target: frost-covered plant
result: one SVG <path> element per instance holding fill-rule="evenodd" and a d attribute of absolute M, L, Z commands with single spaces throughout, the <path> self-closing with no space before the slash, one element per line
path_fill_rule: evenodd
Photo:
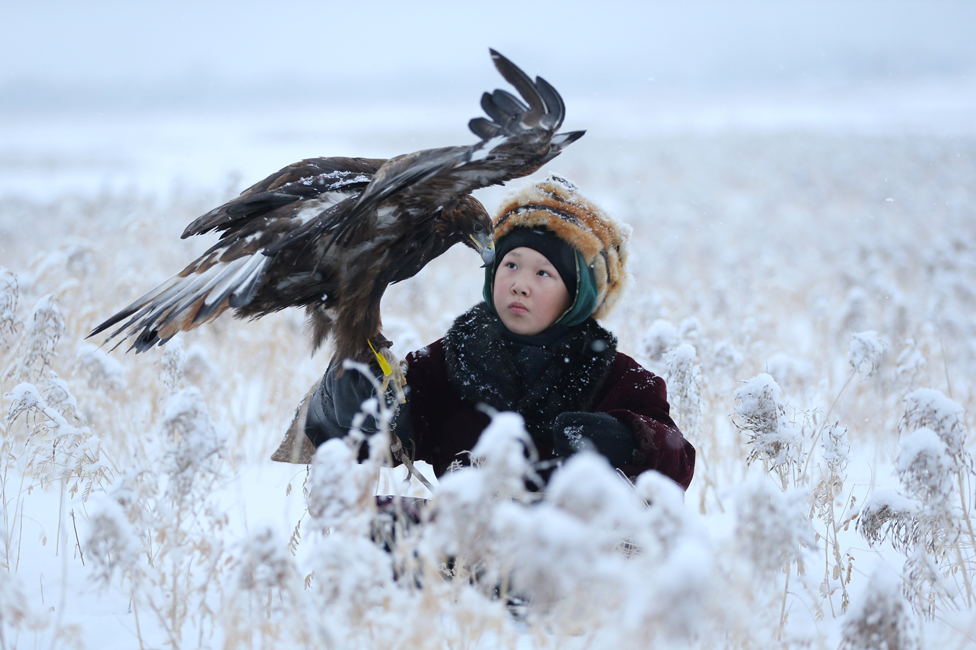
<path fill-rule="evenodd" d="M 292 556 L 288 553 L 286 545 L 278 536 L 276 530 L 269 526 L 261 526 L 246 537 L 237 549 L 238 565 L 238 587 L 248 590 L 284 589 L 295 578 L 295 568 Z"/>
<path fill-rule="evenodd" d="M 951 497 L 953 489 L 953 462 L 943 441 L 933 430 L 923 426 L 901 440 L 900 450 L 896 462 L 895 470 L 907 494 L 929 508 L 943 508 L 943 504 Z"/>
<path fill-rule="evenodd" d="M 905 341 L 905 346 L 899 354 L 896 360 L 895 376 L 905 386 L 914 385 L 915 381 L 919 376 L 926 363 L 926 359 L 918 348 L 916 340 L 913 338 Z"/>
<path fill-rule="evenodd" d="M 642 503 L 632 485 L 613 470 L 604 457 L 590 450 L 573 454 L 552 477 L 546 491 L 545 502 L 591 526 L 596 532 L 594 539 L 612 549 L 625 541 L 632 541 L 637 533 L 634 516 L 641 512 Z"/>
<path fill-rule="evenodd" d="M 107 470 L 101 459 L 100 441 L 87 426 L 73 426 L 58 409 L 48 403 L 33 384 L 23 382 L 3 397 L 11 401 L 6 423 L 8 427 L 23 414 L 30 433 L 27 443 L 27 466 L 39 480 L 62 480 L 66 483 L 73 478 L 73 484 L 69 487 L 73 494 L 82 484 L 86 482 L 85 495 L 89 493 L 93 484 L 105 478 Z M 66 383 L 55 383 L 55 398 L 70 405 L 75 404 L 74 399 L 66 390 Z"/>
<path fill-rule="evenodd" d="M 403 611 L 407 605 L 408 593 L 395 582 L 392 556 L 366 537 L 340 530 L 318 541 L 313 550 L 312 568 L 315 574 L 310 586 L 316 614 L 310 622 L 314 636 L 335 644 L 338 639 L 361 640 L 361 647 L 392 646 L 391 639 L 402 638 L 406 632 L 402 626 L 411 618 Z M 377 643 L 381 639 L 388 639 L 383 643 Z"/>
<path fill-rule="evenodd" d="M 35 611 L 25 593 L 21 582 L 16 573 L 10 573 L 8 568 L 0 567 L 0 613 L 0 650 L 17 647 L 16 641 L 22 628 L 37 631 L 42 629 L 49 623 L 49 618 L 45 612 Z"/>
<path fill-rule="evenodd" d="M 702 325 L 699 319 L 694 316 L 689 316 L 680 323 L 678 330 L 680 339 L 684 342 L 690 344 L 699 349 L 708 343 L 704 337 Z"/>
<path fill-rule="evenodd" d="M 15 335 L 22 326 L 22 323 L 18 317 L 16 311 L 19 295 L 19 289 L 17 276 L 6 268 L 0 267 L 0 345 L 7 345 L 7 336 Z"/>
<path fill-rule="evenodd" d="M 137 570 L 136 566 L 143 549 L 139 533 L 129 520 L 125 507 L 118 499 L 105 495 L 92 510 L 89 520 L 90 524 L 90 532 L 84 543 L 85 551 L 93 567 L 93 578 L 107 586 L 117 575 L 123 576 Z"/>
<path fill-rule="evenodd" d="M 650 470 L 639 475 L 634 486 L 635 495 L 644 502 L 645 506 L 641 511 L 641 531 L 637 537 L 639 552 L 652 557 L 663 557 L 675 552 L 687 537 L 704 538 L 705 534 L 698 519 L 694 517 L 685 504 L 684 491 L 672 480 L 656 471 Z"/>
<path fill-rule="evenodd" d="M 734 344 L 729 341 L 721 341 L 714 346 L 712 364 L 717 369 L 722 371 L 728 375 L 734 375 L 742 365 L 745 359 L 743 355 Z"/>
<path fill-rule="evenodd" d="M 923 546 L 908 554 L 903 570 L 906 579 L 902 590 L 907 600 L 916 611 L 930 619 L 934 618 L 940 605 L 959 606 L 957 585 L 951 584 L 950 575 L 946 575 L 946 570 L 940 564 L 940 559 Z"/>
<path fill-rule="evenodd" d="M 848 332 L 861 330 L 867 318 L 868 301 L 868 297 L 864 290 L 860 287 L 855 286 L 849 290 L 846 299 L 846 303 L 841 314 L 840 321 L 842 330 Z"/>
<path fill-rule="evenodd" d="M 957 530 L 965 529 L 967 534 L 966 543 L 972 553 L 976 548 L 976 535 L 973 530 L 969 510 L 972 505 L 966 498 L 969 494 L 973 472 L 972 458 L 965 448 L 967 433 L 963 419 L 964 411 L 960 405 L 934 389 L 919 389 L 906 396 L 906 410 L 899 427 L 901 431 L 915 431 L 903 439 L 896 469 L 906 492 L 922 504 L 920 531 L 931 551 L 941 543 L 935 540 L 953 539 Z M 976 568 L 971 561 L 962 576 L 966 578 L 968 592 L 972 595 L 970 576 Z M 956 553 L 961 557 L 963 553 L 957 544 Z M 958 498 L 958 510 L 954 504 Z"/>
<path fill-rule="evenodd" d="M 526 494 L 525 489 L 526 479 L 538 484 L 542 482 L 534 472 L 533 466 L 538 460 L 538 455 L 531 437 L 526 430 L 522 416 L 512 412 L 493 413 L 489 426 L 483 431 L 471 452 L 472 464 L 482 467 L 492 490 L 500 498 L 519 498 Z"/>
<path fill-rule="evenodd" d="M 889 345 L 885 340 L 880 337 L 876 331 L 870 330 L 851 334 L 852 339 L 849 352 L 849 362 L 855 372 L 864 374 L 867 378 L 877 373 L 883 361 Z"/>
<path fill-rule="evenodd" d="M 131 600 L 137 634 L 141 638 L 140 607 L 147 604 L 167 628 L 167 610 L 156 601 L 150 590 L 161 585 L 175 586 L 178 576 L 172 575 L 172 582 L 166 579 L 163 568 L 171 538 L 182 538 L 172 530 L 160 531 L 167 523 L 158 520 L 157 501 L 159 490 L 152 471 L 136 467 L 117 478 L 95 502 L 89 517 L 89 527 L 83 543 L 86 555 L 92 568 L 92 577 L 106 589 L 116 581 L 126 588 Z"/>
<path fill-rule="evenodd" d="M 222 453 L 225 437 L 211 419 L 201 393 L 192 387 L 169 394 L 156 427 L 159 436 L 146 436 L 145 460 L 137 463 L 106 488 L 105 495 L 92 511 L 86 546 L 97 576 L 105 585 L 117 581 L 128 590 L 137 631 L 141 639 L 140 617 L 150 613 L 172 647 L 181 647 L 189 623 L 202 639 L 207 623 L 214 629 L 220 616 L 212 607 L 221 601 L 223 583 L 220 578 L 229 565 L 222 533 L 228 518 L 212 497 L 215 484 L 224 476 Z"/>
<path fill-rule="evenodd" d="M 77 425 L 85 425 L 84 419 L 78 411 L 78 403 L 67 382 L 52 370 L 47 370 L 42 377 L 43 387 L 42 394 L 48 405 L 56 409 L 67 419 Z"/>
<path fill-rule="evenodd" d="M 963 417 L 965 412 L 963 407 L 937 390 L 922 388 L 914 391 L 905 397 L 906 407 L 905 414 L 899 426 L 899 431 L 909 431 L 923 427 L 928 427 L 938 435 L 945 445 L 952 462 L 954 470 L 960 471 L 973 466 L 972 458 L 965 449 L 967 433 Z"/>
<path fill-rule="evenodd" d="M 319 446 L 313 458 L 306 488 L 306 501 L 313 531 L 328 533 L 316 537 L 311 548 L 313 572 L 306 578 L 306 587 L 310 589 L 314 613 L 305 624 L 310 638 L 320 644 L 335 645 L 339 639 L 366 647 L 389 647 L 416 633 L 404 628 L 404 622 L 416 616 L 408 613 L 415 604 L 411 597 L 414 580 L 426 581 L 435 586 L 442 580 L 436 569 L 440 556 L 436 557 L 426 574 L 422 569 L 415 570 L 416 558 L 413 553 L 417 540 L 400 525 L 392 535 L 378 522 L 375 493 L 380 465 L 388 460 L 390 453 L 389 425 L 393 412 L 390 401 L 370 398 L 353 421 L 353 430 L 347 439 L 333 439 Z M 369 459 L 361 464 L 357 462 L 363 438 L 358 429 L 367 415 L 373 416 L 381 430 L 368 439 Z M 372 379 L 373 375 L 365 365 L 346 363 L 346 371 L 363 372 Z M 403 568 L 407 564 L 412 565 L 410 574 Z M 402 584 L 396 581 L 399 572 Z M 386 542 L 388 551 L 380 545 Z"/>
<path fill-rule="evenodd" d="M 906 550 L 914 536 L 917 517 L 919 513 L 919 504 L 893 489 L 881 489 L 872 494 L 862 505 L 855 529 L 873 546 L 891 537 L 894 547 Z"/>
<path fill-rule="evenodd" d="M 849 458 L 850 445 L 847 436 L 847 428 L 836 423 L 832 425 L 826 425 L 821 432 L 821 450 L 820 479 L 813 491 L 813 511 L 825 523 L 826 543 L 825 553 L 832 554 L 833 565 L 830 559 L 826 559 L 824 580 L 821 589 L 833 612 L 833 602 L 830 594 L 836 588 L 831 585 L 831 580 L 838 582 L 842 594 L 841 611 L 846 610 L 849 600 L 847 586 L 851 579 L 852 563 L 850 554 L 842 551 L 839 540 L 840 527 L 848 527 L 850 519 L 838 523 L 834 508 L 845 503 L 841 500 Z M 855 500 L 851 497 L 852 506 Z"/>
<path fill-rule="evenodd" d="M 305 616 L 307 601 L 303 596 L 296 566 L 285 542 L 272 525 L 261 525 L 250 531 L 230 552 L 232 564 L 226 591 L 230 596 L 224 602 L 219 616 L 225 635 L 225 647 L 270 647 L 292 642 L 298 647 L 328 647 L 330 639 L 314 639 Z M 264 611 L 259 624 L 256 614 L 259 609 Z"/>
<path fill-rule="evenodd" d="M 354 449 L 347 440 L 333 439 L 319 446 L 313 458 L 307 489 L 307 507 L 315 528 L 322 531 L 342 527 L 354 534 L 365 534 L 369 529 L 369 523 L 375 512 L 374 488 L 376 483 L 377 469 L 374 464 L 357 464 L 358 446 Z"/>
<path fill-rule="evenodd" d="M 623 617 L 634 628 L 624 631 L 621 646 L 641 646 L 633 640 L 661 638 L 665 645 L 672 643 L 684 648 L 690 641 L 699 641 L 700 647 L 710 647 L 709 639 L 720 645 L 738 630 L 734 613 L 737 602 L 724 597 L 730 587 L 728 571 L 719 564 L 724 553 L 716 549 L 700 519 L 685 503 L 683 490 L 670 479 L 654 471 L 648 471 L 637 477 L 633 492 L 646 505 L 634 511 L 633 555 L 621 568 L 626 572 L 629 597 L 622 608 Z"/>
<path fill-rule="evenodd" d="M 498 504 L 490 526 L 490 533 L 495 545 L 493 571 L 487 573 L 500 582 L 502 590 L 530 601 L 532 615 L 543 616 L 559 629 L 565 630 L 576 627 L 586 618 L 588 625 L 599 626 L 626 598 L 626 562 L 640 530 L 640 516 L 643 505 L 630 485 L 617 475 L 602 456 L 585 450 L 573 455 L 553 474 L 543 500 L 534 506 L 504 500 Z M 600 603 L 596 608 L 586 603 Z"/>
<path fill-rule="evenodd" d="M 823 462 L 819 465 L 820 473 L 820 480 L 813 491 L 813 500 L 817 515 L 823 519 L 831 517 L 834 509 L 835 502 L 840 495 L 844 488 L 844 481 L 847 477 L 848 455 L 852 447 L 847 439 L 847 427 L 835 423 L 830 425 L 825 425 L 820 433 L 820 457 Z"/>
<path fill-rule="evenodd" d="M 428 511 L 429 520 L 424 527 L 419 550 L 429 565 L 436 566 L 448 562 L 454 575 L 485 575 L 488 581 L 500 579 L 498 566 L 490 563 L 497 555 L 497 536 L 492 533 L 494 518 L 500 501 L 508 499 L 520 502 L 532 498 L 525 488 L 526 480 L 539 482 L 532 466 L 535 457 L 535 450 L 521 416 L 513 413 L 492 413 L 492 422 L 481 435 L 471 454 L 474 466 L 461 468 L 441 478 Z"/>
<path fill-rule="evenodd" d="M 65 320 L 58 307 L 55 294 L 47 294 L 37 302 L 14 356 L 14 360 L 5 373 L 7 379 L 13 378 L 23 380 L 30 379 L 38 376 L 43 368 L 50 365 L 55 354 L 55 349 L 65 329 Z"/>
<path fill-rule="evenodd" d="M 677 328 L 669 320 L 657 319 L 651 325 L 645 334 L 641 346 L 641 351 L 643 355 L 652 360 L 659 361 L 663 359 L 665 354 L 676 347 L 681 342 Z"/>
<path fill-rule="evenodd" d="M 786 419 L 785 408 L 781 402 L 781 388 L 768 373 L 762 373 L 747 382 L 734 392 L 734 398 L 739 402 L 735 409 L 738 419 L 733 419 L 735 425 L 749 434 L 748 442 L 751 446 L 747 459 L 748 464 L 760 459 L 767 471 L 776 471 L 785 490 L 789 483 L 789 475 L 799 470 L 805 457 L 802 447 L 802 435 Z"/>
<path fill-rule="evenodd" d="M 773 489 L 767 480 L 760 479 L 746 483 L 740 488 L 736 505 L 736 541 L 739 551 L 747 558 L 760 574 L 771 575 L 794 563 L 802 563 L 801 547 L 815 546 L 814 533 L 807 515 L 808 508 L 807 495 L 799 490 L 784 492 Z"/>
<path fill-rule="evenodd" d="M 793 390 L 801 388 L 807 385 L 813 373 L 813 364 L 804 359 L 779 352 L 769 356 L 764 365 L 766 371 L 779 385 L 784 385 Z"/>
<path fill-rule="evenodd" d="M 837 488 L 842 487 L 845 472 L 849 462 L 850 445 L 847 434 L 847 427 L 834 422 L 834 424 L 826 426 L 821 438 L 821 456 L 828 475 L 838 480 Z M 839 495 L 839 490 L 833 490 L 833 496 Z"/>
<path fill-rule="evenodd" d="M 893 545 L 906 554 L 905 573 L 911 578 L 905 587 L 905 594 L 914 607 L 928 616 L 934 616 L 937 603 L 954 600 L 956 593 L 963 592 L 969 604 L 974 602 L 973 584 L 976 570 L 972 555 L 976 545 L 966 498 L 966 487 L 971 479 L 972 460 L 965 448 L 966 433 L 962 407 L 935 389 L 918 389 L 906 397 L 906 411 L 899 428 L 904 434 L 895 468 L 902 486 L 902 494 L 882 493 L 866 502 L 857 529 L 873 546 L 890 535 Z M 947 586 L 947 581 L 961 580 L 962 584 Z"/>
<path fill-rule="evenodd" d="M 955 539 L 958 531 L 958 523 L 950 508 L 949 500 L 953 490 L 949 459 L 940 440 L 931 430 L 922 428 L 904 440 L 896 463 L 896 470 L 902 483 L 902 491 L 882 490 L 869 497 L 862 508 L 857 529 L 873 545 L 890 536 L 894 547 L 907 553 L 917 548 L 924 548 L 931 552 L 940 552 L 948 539 Z"/>
<path fill-rule="evenodd" d="M 883 566 L 879 566 L 873 573 L 868 581 L 860 598 L 855 599 L 853 605 L 845 617 L 842 629 L 844 635 L 839 650 L 914 650 L 919 646 L 911 611 L 901 593 L 901 584 L 898 576 Z"/>
<path fill-rule="evenodd" d="M 172 394 L 167 401 L 160 424 L 161 430 L 171 444 L 165 455 L 162 468 L 168 476 L 167 497 L 175 503 L 181 504 L 192 494 L 210 483 L 218 474 L 218 454 L 222 451 L 225 440 L 210 418 L 207 407 L 199 390 L 193 386 Z"/>
<path fill-rule="evenodd" d="M 226 556 L 219 532 L 226 524 L 226 517 L 210 498 L 214 485 L 222 475 L 221 460 L 224 438 L 210 418 L 202 396 L 196 388 L 187 388 L 169 395 L 158 425 L 162 446 L 155 451 L 150 447 L 149 469 L 136 467 L 122 477 L 106 492 L 106 499 L 94 513 L 95 528 L 87 541 L 93 545 L 98 575 L 110 582 L 117 573 L 123 584 L 128 585 L 137 627 L 139 623 L 139 608 L 148 609 L 174 646 L 180 646 L 188 621 L 193 621 L 202 636 L 205 623 L 216 624 L 217 617 L 210 604 L 219 601 L 221 583 L 219 579 L 226 565 Z M 134 548 L 138 543 L 138 561 Z"/>
<path fill-rule="evenodd" d="M 572 609 L 580 603 L 583 595 L 588 593 L 604 603 L 606 598 L 619 599 L 619 586 L 614 584 L 612 572 L 601 572 L 600 559 L 600 540 L 594 538 L 585 522 L 548 503 L 544 502 L 528 510 L 524 505 L 505 503 L 499 504 L 490 529 L 498 541 L 497 558 L 500 565 L 497 579 L 507 579 L 511 592 L 531 599 L 536 610 L 547 613 L 559 605 Z M 567 615 L 566 620 L 582 615 L 581 610 Z M 556 618 L 563 618 L 562 613 L 556 613 Z"/>
<path fill-rule="evenodd" d="M 206 347 L 197 341 L 188 347 L 186 351 L 186 360 L 184 364 L 184 376 L 186 380 L 198 385 L 206 385 L 221 379 L 221 373 L 212 362 L 209 355 Z M 124 377 L 121 377 L 124 383 Z"/>
<path fill-rule="evenodd" d="M 476 571 L 494 554 L 495 540 L 490 532 L 497 504 L 491 484 L 486 475 L 475 467 L 463 467 L 442 477 L 430 505 L 428 512 L 429 521 L 423 525 L 419 550 L 429 566 L 438 566 L 452 560 L 454 574 L 470 570 Z"/>
<path fill-rule="evenodd" d="M 174 392 L 183 381 L 185 365 L 187 358 L 181 337 L 175 337 L 168 341 L 161 359 L 162 372 L 160 376 L 163 383 L 169 392 Z"/>
<path fill-rule="evenodd" d="M 89 386 L 95 389 L 109 392 L 120 391 L 126 388 L 127 384 L 122 364 L 117 360 L 96 346 L 87 343 L 80 346 L 77 353 L 78 367 L 87 377 Z"/>
<path fill-rule="evenodd" d="M 668 393 L 676 422 L 686 437 L 692 441 L 697 441 L 700 432 L 702 415 L 701 382 L 701 366 L 697 362 L 697 352 L 694 346 L 683 342 L 668 355 L 667 377 Z"/>
<path fill-rule="evenodd" d="M 780 631 L 785 625 L 788 611 L 786 605 L 790 587 L 792 564 L 796 563 L 798 573 L 804 573 L 802 547 L 814 547 L 816 542 L 812 525 L 807 516 L 809 509 L 808 497 L 800 488 L 784 492 L 774 489 L 764 476 L 745 484 L 739 488 L 736 504 L 735 544 L 738 557 L 745 558 L 757 575 L 769 582 L 780 570 L 786 573 L 779 619 Z"/>

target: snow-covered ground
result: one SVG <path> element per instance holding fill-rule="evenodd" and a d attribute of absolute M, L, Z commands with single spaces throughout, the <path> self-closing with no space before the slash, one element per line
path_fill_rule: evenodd
<path fill-rule="evenodd" d="M 823 34 L 830 74 L 810 64 L 811 79 L 741 83 L 721 72 L 762 61 L 762 39 L 746 43 L 727 35 L 695 61 L 673 65 L 698 82 L 680 85 L 655 58 L 636 88 L 635 45 L 621 45 L 621 71 L 599 56 L 589 66 L 575 50 L 562 56 L 495 31 L 505 21 L 492 14 L 475 56 L 453 35 L 458 60 L 394 72 L 410 92 L 384 94 L 372 87 L 386 68 L 365 55 L 363 76 L 345 80 L 342 94 L 312 93 L 292 102 L 257 100 L 258 91 L 195 102 L 193 88 L 140 103 L 82 91 L 52 73 L 44 94 L 7 75 L 0 82 L 27 93 L 0 106 L 0 449 L 0 647 L 310 646 L 351 647 L 838 647 L 880 647 L 867 622 L 876 613 L 903 647 L 976 646 L 976 542 L 970 525 L 976 364 L 976 72 L 970 50 L 952 46 L 955 24 L 924 69 L 910 69 L 905 58 L 862 57 L 855 73 L 844 69 L 844 36 L 808 4 L 796 10 Z M 326 352 L 310 357 L 300 313 L 284 313 L 248 324 L 225 317 L 165 347 L 138 356 L 88 345 L 90 328 L 180 268 L 213 242 L 178 239 L 187 222 L 285 164 L 316 155 L 384 156 L 474 140 L 464 126 L 478 111 L 478 93 L 503 85 L 486 59 L 491 44 L 564 92 L 568 129 L 586 128 L 588 134 L 540 173 L 557 170 L 633 229 L 630 292 L 607 322 L 625 351 L 668 380 L 675 418 L 699 452 L 696 477 L 683 503 L 650 476 L 637 487 L 646 509 L 592 458 L 579 458 L 547 501 L 528 509 L 484 496 L 503 488 L 492 464 L 440 483 L 443 516 L 431 534 L 407 545 L 422 558 L 451 547 L 511 569 L 523 592 L 537 595 L 525 621 L 516 619 L 463 578 L 392 582 L 389 557 L 363 541 L 357 486 L 375 487 L 331 449 L 318 473 L 269 461 L 298 401 L 324 370 Z M 400 353 L 434 339 L 480 295 L 480 261 L 467 249 L 455 249 L 386 294 L 383 317 Z M 886 17 L 876 2 L 856 17 L 865 50 L 897 51 L 903 42 L 880 40 L 868 25 L 905 30 L 915 25 L 904 6 Z M 768 65 L 802 69 L 811 40 L 797 37 L 795 49 L 777 40 Z M 631 21 L 648 25 L 682 19 L 681 9 L 657 4 Z M 966 7 L 938 2 L 936 16 L 972 22 Z M 514 425 L 498 423 L 494 456 L 503 455 Z M 644 550 L 629 560 L 613 547 L 625 537 Z M 225 54 L 213 54 L 213 69 L 234 78 Z M 506 189 L 477 193 L 491 211 Z M 917 31 L 935 43 L 933 21 L 919 19 Z M 697 45 L 725 31 L 704 24 Z M 66 61 L 61 75 L 95 69 Z M 61 107 L 42 101 L 47 96 L 68 98 Z M 195 463 L 177 462 L 191 446 Z"/>

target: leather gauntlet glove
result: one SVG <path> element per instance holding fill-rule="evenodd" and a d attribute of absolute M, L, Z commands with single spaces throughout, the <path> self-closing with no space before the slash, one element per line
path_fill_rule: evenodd
<path fill-rule="evenodd" d="M 619 467 L 630 462 L 636 448 L 634 442 L 632 433 L 629 428 L 611 415 L 604 413 L 576 412 L 566 412 L 557 416 L 554 424 L 553 437 L 556 453 L 563 458 L 567 458 L 577 451 L 584 448 L 594 448 L 608 459 L 613 466 Z"/>

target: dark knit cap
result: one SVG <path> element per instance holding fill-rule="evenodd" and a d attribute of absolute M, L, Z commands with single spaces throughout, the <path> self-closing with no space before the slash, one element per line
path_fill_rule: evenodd
<path fill-rule="evenodd" d="M 530 248 L 542 254 L 555 268 L 571 297 L 575 296 L 577 268 L 576 251 L 565 241 L 549 230 L 544 228 L 517 228 L 498 240 L 496 246 L 495 269 L 508 252 L 520 247 Z"/>

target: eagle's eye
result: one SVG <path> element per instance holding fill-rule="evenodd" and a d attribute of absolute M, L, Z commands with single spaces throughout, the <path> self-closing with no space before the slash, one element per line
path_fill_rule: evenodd
<path fill-rule="evenodd" d="M 473 228 L 475 233 L 479 233 L 483 231 L 484 227 L 479 223 L 475 223 Z"/>

